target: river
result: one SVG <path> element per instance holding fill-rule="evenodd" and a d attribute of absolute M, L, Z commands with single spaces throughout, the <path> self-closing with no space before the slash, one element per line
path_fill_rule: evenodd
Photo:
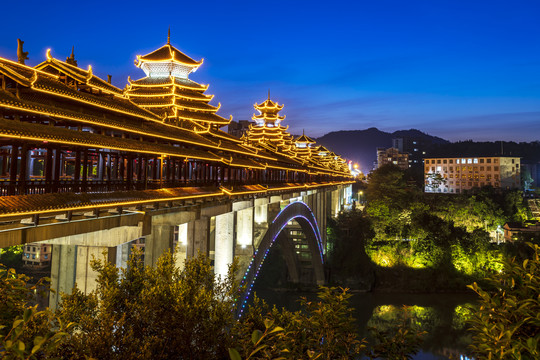
<path fill-rule="evenodd" d="M 472 359 L 467 348 L 471 341 L 470 336 L 466 331 L 464 318 L 467 311 L 467 306 L 475 302 L 475 296 L 471 294 L 435 293 L 412 294 L 408 293 L 376 293 L 355 293 L 350 300 L 350 304 L 355 310 L 354 315 L 357 321 L 360 337 L 366 337 L 368 327 L 375 327 L 380 330 L 385 330 L 395 326 L 400 320 L 400 314 L 403 314 L 403 304 L 408 307 L 409 320 L 418 326 L 420 330 L 427 331 L 420 352 L 412 358 L 416 360 L 467 359 Z M 274 290 L 268 289 L 256 289 L 257 295 L 268 303 L 294 311 L 299 309 L 298 298 L 304 296 L 311 300 L 316 300 L 316 294 L 309 292 L 302 292 Z"/>

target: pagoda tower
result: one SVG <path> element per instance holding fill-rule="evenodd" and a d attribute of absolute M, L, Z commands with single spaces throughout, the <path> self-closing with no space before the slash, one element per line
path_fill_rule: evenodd
<path fill-rule="evenodd" d="M 211 127 L 217 129 L 228 124 L 233 118 L 226 119 L 216 114 L 220 107 L 219 103 L 217 107 L 209 104 L 214 96 L 205 94 L 208 86 L 199 84 L 189 79 L 189 75 L 197 70 L 204 60 L 197 61 L 188 56 L 170 44 L 170 29 L 167 44 L 146 55 L 136 57 L 135 65 L 145 71 L 146 77 L 133 81 L 128 77 L 129 84 L 125 91 L 125 95 L 133 102 L 143 108 L 151 111 L 162 118 L 164 122 L 197 130 L 207 130 Z"/>
<path fill-rule="evenodd" d="M 293 141 L 296 147 L 296 155 L 304 159 L 308 159 L 311 157 L 312 153 L 312 145 L 317 142 L 312 139 L 304 134 L 304 131 L 302 135 Z"/>
<path fill-rule="evenodd" d="M 270 91 L 266 100 L 260 104 L 255 103 L 254 107 L 260 114 L 253 114 L 252 118 L 255 122 L 255 124 L 250 124 L 247 134 L 248 142 L 264 144 L 270 145 L 282 151 L 287 152 L 293 150 L 293 137 L 287 132 L 288 126 L 282 126 L 281 123 L 286 117 L 278 114 L 283 109 L 284 105 L 280 105 L 270 99 Z"/>

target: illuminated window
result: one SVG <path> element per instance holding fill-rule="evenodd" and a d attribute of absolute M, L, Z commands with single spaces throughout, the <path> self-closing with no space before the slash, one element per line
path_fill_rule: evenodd
<path fill-rule="evenodd" d="M 478 163 L 478 159 L 476 157 L 474 160 L 473 158 L 473 163 L 476 164 Z"/>
<path fill-rule="evenodd" d="M 441 167 L 439 166 L 437 166 L 437 171 L 440 172 L 441 171 Z"/>
<path fill-rule="evenodd" d="M 472 159 L 467 159 L 467 163 L 470 164 L 472 164 Z"/>
<path fill-rule="evenodd" d="M 456 164 L 460 164 L 460 160 L 458 159 L 456 159 Z"/>
<path fill-rule="evenodd" d="M 464 159 L 461 159 L 461 163 L 464 164 L 466 164 L 466 159 L 462 158 Z"/>

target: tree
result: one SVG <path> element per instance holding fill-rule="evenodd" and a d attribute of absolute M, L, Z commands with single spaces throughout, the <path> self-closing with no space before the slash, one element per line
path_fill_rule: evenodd
<path fill-rule="evenodd" d="M 0 264 L 0 358 L 5 359 L 29 359 L 46 358 L 54 351 L 65 337 L 74 324 L 66 324 L 59 320 L 50 310 L 38 311 L 37 306 L 30 306 L 29 302 L 34 293 L 45 279 L 32 286 L 28 284 L 29 278 L 23 274 L 17 274 L 14 269 L 9 269 Z"/>
<path fill-rule="evenodd" d="M 230 354 L 232 360 L 249 359 L 325 359 L 329 360 L 340 359 L 350 359 L 361 354 L 364 347 L 363 341 L 358 340 L 356 324 L 352 314 L 353 309 L 348 306 L 348 301 L 351 295 L 347 293 L 347 289 L 320 287 L 318 295 L 320 301 L 316 302 L 309 301 L 305 298 L 300 299 L 302 310 L 295 312 L 274 308 L 270 311 L 267 304 L 258 300 L 254 301 L 254 306 L 250 307 L 244 317 L 236 326 L 234 331 L 237 347 Z"/>
<path fill-rule="evenodd" d="M 63 320 L 78 322 L 77 328 L 63 345 L 59 352 L 61 356 L 75 359 L 88 357 L 100 359 L 204 359 L 223 358 L 227 356 L 227 348 L 231 346 L 231 337 L 229 331 L 234 321 L 233 309 L 235 292 L 237 288 L 233 274 L 236 265 L 231 266 L 228 277 L 219 281 L 214 276 L 209 257 L 200 255 L 186 261 L 184 269 L 180 271 L 175 265 L 174 257 L 170 252 L 161 256 L 155 267 L 145 267 L 136 255 L 131 257 L 126 269 L 119 269 L 113 264 L 100 260 L 92 261 L 91 266 L 99 274 L 95 291 L 85 296 L 76 288 L 71 295 L 63 295 L 60 316 Z"/>
<path fill-rule="evenodd" d="M 502 273 L 490 275 L 487 280 L 492 290 L 484 290 L 475 283 L 469 286 L 473 290 L 480 296 L 478 308 L 472 310 L 468 322 L 473 335 L 473 341 L 472 348 L 479 360 L 488 359 L 540 359 L 540 246 L 532 244 L 528 244 L 534 251 L 531 258 L 519 262 L 514 258 L 502 262 L 504 267 Z"/>

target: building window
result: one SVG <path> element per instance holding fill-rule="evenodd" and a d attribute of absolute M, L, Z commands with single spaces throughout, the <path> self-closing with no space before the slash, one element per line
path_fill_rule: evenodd
<path fill-rule="evenodd" d="M 476 164 L 478 163 L 478 159 L 476 157 L 474 160 L 473 158 L 473 163 Z"/>
<path fill-rule="evenodd" d="M 48 254 L 44 254 L 44 259 L 48 259 Z"/>
<path fill-rule="evenodd" d="M 494 171 L 498 171 L 499 169 L 499 167 L 498 166 L 494 166 Z"/>
<path fill-rule="evenodd" d="M 488 163 L 491 163 L 491 159 L 486 159 L 487 164 Z"/>
<path fill-rule="evenodd" d="M 460 159 L 456 159 L 456 164 L 460 164 Z"/>
<path fill-rule="evenodd" d="M 441 164 L 441 160 L 439 158 L 437 161 L 437 164 Z"/>
<path fill-rule="evenodd" d="M 515 163 L 515 159 L 512 159 L 512 164 L 514 164 Z"/>
<path fill-rule="evenodd" d="M 467 164 L 472 164 L 472 159 L 467 159 Z"/>
<path fill-rule="evenodd" d="M 484 159 L 480 159 L 480 163 L 484 163 Z"/>
<path fill-rule="evenodd" d="M 453 164 L 453 159 L 449 159 L 449 164 Z"/>
<path fill-rule="evenodd" d="M 32 259 L 36 259 L 36 254 L 32 254 Z"/>
<path fill-rule="evenodd" d="M 439 166 L 437 166 L 437 172 L 441 172 L 441 167 Z"/>
<path fill-rule="evenodd" d="M 487 166 L 487 171 L 491 171 L 491 166 Z"/>
<path fill-rule="evenodd" d="M 443 164 L 447 164 L 447 160 L 445 158 L 443 161 Z"/>

